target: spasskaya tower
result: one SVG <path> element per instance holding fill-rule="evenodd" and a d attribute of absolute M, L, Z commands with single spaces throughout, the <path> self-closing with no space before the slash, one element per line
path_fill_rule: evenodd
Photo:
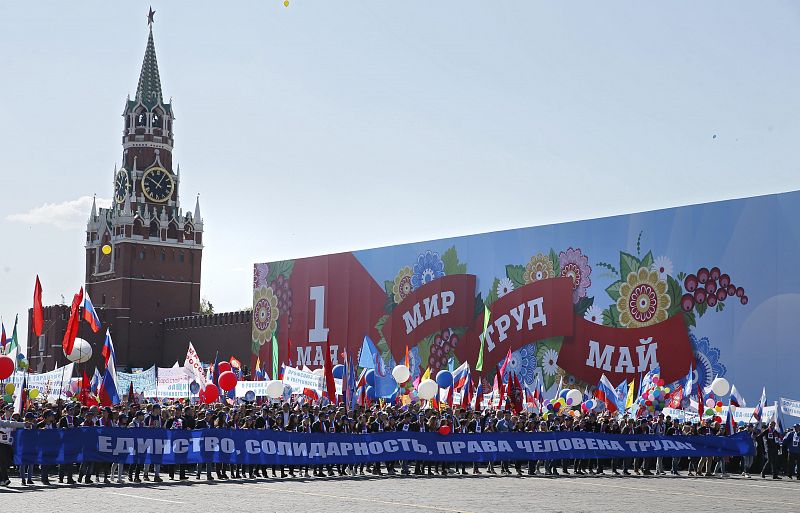
<path fill-rule="evenodd" d="M 95 305 L 104 311 L 105 324 L 111 327 L 118 365 L 130 367 L 148 366 L 161 357 L 164 342 L 161 325 L 163 319 L 199 314 L 203 223 L 198 199 L 192 212 L 182 210 L 180 195 L 181 173 L 173 158 L 175 116 L 171 100 L 164 101 L 152 29 L 153 11 L 148 16 L 149 33 L 135 96 L 126 100 L 123 112 L 122 165 L 113 172 L 113 198 L 110 208 L 98 208 L 93 204 L 86 232 L 86 289 Z"/>

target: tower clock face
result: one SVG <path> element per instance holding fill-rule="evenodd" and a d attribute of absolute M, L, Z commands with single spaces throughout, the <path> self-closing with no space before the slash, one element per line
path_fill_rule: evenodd
<path fill-rule="evenodd" d="M 117 203 L 123 203 L 130 192 L 130 180 L 127 171 L 123 168 L 118 171 L 115 178 L 114 196 Z"/>
<path fill-rule="evenodd" d="M 158 167 L 154 167 L 147 170 L 143 175 L 141 184 L 144 195 L 150 200 L 154 202 L 166 202 L 171 196 L 174 190 L 175 185 L 172 177 L 166 169 Z"/>

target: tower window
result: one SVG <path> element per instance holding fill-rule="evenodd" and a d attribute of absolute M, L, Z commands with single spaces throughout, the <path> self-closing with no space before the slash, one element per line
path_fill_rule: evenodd
<path fill-rule="evenodd" d="M 106 294 L 102 294 L 102 304 L 105 305 L 106 303 Z"/>
<path fill-rule="evenodd" d="M 166 257 L 164 252 L 162 251 L 160 255 L 160 259 L 162 262 L 165 261 Z"/>
<path fill-rule="evenodd" d="M 146 126 L 146 123 L 147 117 L 144 111 L 143 111 L 136 115 L 136 126 L 138 127 L 142 127 Z"/>
<path fill-rule="evenodd" d="M 150 223 L 149 232 L 149 236 L 151 237 L 155 237 L 159 236 L 159 226 L 158 221 L 154 220 Z"/>
<path fill-rule="evenodd" d="M 138 255 L 139 260 L 145 260 L 145 251 L 143 250 L 141 250 Z"/>
<path fill-rule="evenodd" d="M 180 263 L 184 263 L 184 255 L 185 254 L 181 253 L 179 255 L 179 261 Z"/>

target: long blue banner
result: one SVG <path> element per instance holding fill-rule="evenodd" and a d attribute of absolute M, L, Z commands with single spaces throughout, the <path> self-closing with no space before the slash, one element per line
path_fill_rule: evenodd
<path fill-rule="evenodd" d="M 291 465 L 352 463 L 405 460 L 452 461 L 541 460 L 568 458 L 616 458 L 674 456 L 738 456 L 752 454 L 754 450 L 750 435 L 742 433 L 729 437 L 711 436 L 691 436 L 619 435 L 579 432 L 453 434 L 444 436 L 436 433 L 390 432 L 363 434 L 335 434 L 293 433 L 265 430 L 230 430 L 226 429 L 174 430 L 139 428 L 84 428 L 16 431 L 15 462 L 19 464 L 56 464 L 87 461 L 106 462 L 180 464 L 211 462 L 251 464 L 287 464 Z"/>

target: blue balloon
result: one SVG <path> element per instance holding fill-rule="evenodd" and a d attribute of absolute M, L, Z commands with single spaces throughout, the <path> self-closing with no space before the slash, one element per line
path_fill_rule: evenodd
<path fill-rule="evenodd" d="M 332 373 L 335 379 L 341 379 L 343 378 L 344 370 L 344 365 L 340 364 L 333 366 Z"/>
<path fill-rule="evenodd" d="M 570 390 L 568 389 L 564 389 L 560 392 L 559 397 L 565 399 L 566 401 L 567 394 L 568 394 Z"/>
<path fill-rule="evenodd" d="M 453 375 L 450 371 L 446 370 L 442 370 L 437 373 L 436 378 L 436 383 L 442 388 L 450 388 L 453 384 Z"/>
<path fill-rule="evenodd" d="M 371 369 L 366 372 L 365 376 L 365 380 L 368 386 L 374 386 L 375 382 L 375 373 L 374 369 Z"/>
<path fill-rule="evenodd" d="M 376 394 L 375 390 L 373 386 L 367 386 L 366 391 L 366 395 L 370 400 L 374 400 L 376 398 Z"/>
<path fill-rule="evenodd" d="M 25 355 L 21 353 L 19 353 L 18 352 L 17 359 L 21 360 L 25 359 Z"/>

